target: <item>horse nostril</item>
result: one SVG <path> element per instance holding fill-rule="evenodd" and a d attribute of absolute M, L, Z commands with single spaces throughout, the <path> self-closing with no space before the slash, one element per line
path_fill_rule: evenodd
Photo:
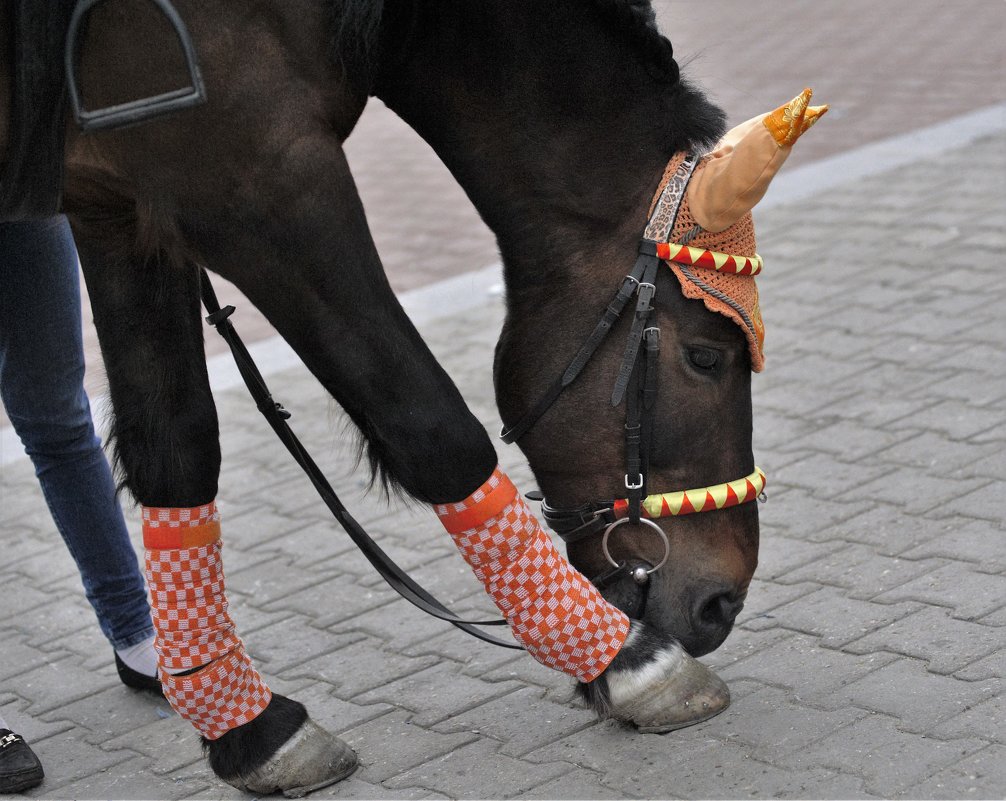
<path fill-rule="evenodd" d="M 732 624 L 744 606 L 744 598 L 727 593 L 723 593 L 714 596 L 703 604 L 699 613 L 699 619 L 704 625 L 721 626 L 728 626 Z"/>

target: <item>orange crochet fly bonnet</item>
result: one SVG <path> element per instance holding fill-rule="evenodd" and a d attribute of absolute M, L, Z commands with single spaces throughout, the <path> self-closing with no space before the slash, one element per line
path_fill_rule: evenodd
<path fill-rule="evenodd" d="M 753 371 L 760 372 L 764 366 L 764 330 L 755 278 L 763 265 L 757 253 L 751 209 L 764 195 L 773 177 L 787 158 L 794 144 L 827 110 L 828 106 L 808 106 L 812 91 L 806 88 L 799 96 L 774 111 L 748 120 L 727 133 L 709 154 L 697 160 L 685 153 L 676 154 L 668 165 L 651 207 L 651 221 L 644 236 L 659 243 L 656 254 L 672 268 L 686 297 L 702 300 L 709 310 L 726 315 L 741 327 L 748 341 Z M 668 213 L 662 214 L 663 205 L 668 206 Z"/>

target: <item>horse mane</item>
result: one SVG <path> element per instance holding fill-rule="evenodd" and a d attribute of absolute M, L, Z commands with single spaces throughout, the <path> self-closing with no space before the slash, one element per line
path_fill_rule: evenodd
<path fill-rule="evenodd" d="M 0 219 L 50 216 L 58 211 L 63 182 L 66 105 L 67 98 L 63 65 L 63 49 L 74 4 L 63 0 L 6 0 L 10 17 L 10 51 L 13 57 L 12 84 L 9 119 L 8 145 L 0 174 Z"/>
<path fill-rule="evenodd" d="M 659 32 L 656 22 L 656 15 L 650 0 L 593 0 L 593 5 L 605 16 L 611 19 L 630 39 L 634 45 L 640 49 L 647 63 L 659 78 L 673 84 L 679 81 L 679 67 L 674 57 L 672 43 Z"/>
<path fill-rule="evenodd" d="M 342 66 L 348 76 L 356 80 L 362 80 L 364 89 L 369 92 L 375 73 L 375 60 L 385 0 L 342 0 L 331 4 L 331 12 L 333 16 L 330 52 L 336 63 Z"/>
<path fill-rule="evenodd" d="M 331 4 L 334 19 L 331 52 L 337 63 L 341 64 L 349 75 L 361 76 L 366 80 L 368 90 L 375 74 L 374 62 L 384 7 L 384 0 L 344 0 Z M 679 80 L 678 64 L 674 58 L 671 42 L 659 32 L 656 23 L 656 16 L 650 0 L 592 0 L 594 6 L 624 32 L 642 52 L 646 61 L 661 79 L 673 84 Z"/>

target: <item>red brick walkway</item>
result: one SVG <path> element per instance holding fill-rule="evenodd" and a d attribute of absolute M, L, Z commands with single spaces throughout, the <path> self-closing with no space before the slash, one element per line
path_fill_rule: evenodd
<path fill-rule="evenodd" d="M 1006 70 L 1000 34 L 1006 24 L 1006 6 L 999 0 L 970 0 L 951 4 L 937 0 L 846 0 L 842 3 L 777 0 L 655 0 L 661 29 L 670 37 L 686 76 L 702 87 L 728 112 L 731 124 L 775 107 L 809 85 L 833 108 L 825 124 L 802 144 L 790 163 L 801 164 L 1006 100 Z M 495 242 L 458 186 L 427 145 L 379 102 L 373 100 L 346 146 L 377 243 L 393 286 L 400 292 L 481 267 L 496 261 Z M 231 286 L 220 293 L 241 309 L 235 323 L 250 342 L 274 335 L 274 331 Z M 88 388 L 93 395 L 104 390 L 94 331 L 85 307 L 85 344 L 89 367 Z M 222 352 L 223 344 L 214 334 L 206 341 L 209 354 Z"/>

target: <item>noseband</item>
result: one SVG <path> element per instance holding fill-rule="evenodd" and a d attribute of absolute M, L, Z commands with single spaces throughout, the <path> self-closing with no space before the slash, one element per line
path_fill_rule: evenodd
<path fill-rule="evenodd" d="M 576 380 L 616 323 L 632 297 L 637 297 L 634 316 L 611 398 L 612 407 L 626 401 L 625 443 L 626 461 L 625 483 L 627 498 L 592 502 L 573 508 L 552 508 L 540 493 L 530 497 L 541 501 L 544 520 L 568 544 L 602 533 L 602 550 L 612 569 L 590 580 L 600 588 L 627 573 L 639 584 L 645 584 L 651 574 L 662 567 L 669 558 L 670 546 L 666 533 L 651 520 L 737 506 L 761 498 L 767 479 L 759 467 L 746 477 L 708 487 L 647 495 L 646 488 L 650 445 L 658 387 L 657 374 L 660 345 L 660 328 L 653 324 L 657 274 L 662 260 L 673 261 L 683 268 L 696 267 L 752 276 L 761 270 L 761 259 L 706 251 L 687 246 L 700 230 L 687 234 L 684 242 L 668 242 L 691 176 L 699 162 L 699 156 L 690 153 L 664 187 L 646 226 L 634 267 L 625 278 L 594 329 L 562 374 L 554 381 L 538 401 L 515 424 L 501 431 L 501 440 L 511 444 L 526 434 L 554 403 L 566 387 Z M 627 562 L 613 559 L 608 544 L 613 531 L 624 523 L 647 526 L 662 539 L 665 554 L 656 565 L 638 564 L 630 569 Z"/>

